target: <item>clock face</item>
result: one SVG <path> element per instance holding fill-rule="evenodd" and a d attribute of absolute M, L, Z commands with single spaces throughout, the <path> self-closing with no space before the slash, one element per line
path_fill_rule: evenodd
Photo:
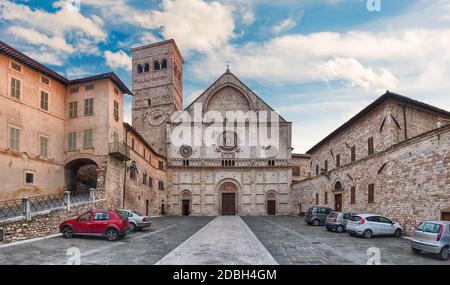
<path fill-rule="evenodd" d="M 147 114 L 147 118 L 149 123 L 152 125 L 156 126 L 160 125 L 165 122 L 166 118 L 166 115 L 164 111 L 162 110 L 155 110 Z"/>

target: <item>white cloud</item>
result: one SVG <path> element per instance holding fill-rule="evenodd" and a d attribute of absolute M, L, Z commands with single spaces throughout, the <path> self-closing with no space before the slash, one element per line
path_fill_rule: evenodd
<path fill-rule="evenodd" d="M 278 34 L 286 31 L 291 29 L 295 27 L 296 25 L 297 24 L 295 19 L 291 17 L 289 17 L 273 27 L 272 30 L 273 33 Z"/>
<path fill-rule="evenodd" d="M 16 37 L 24 40 L 34 45 L 43 45 L 62 52 L 69 53 L 75 52 L 73 46 L 67 43 L 64 38 L 58 37 L 59 36 L 50 37 L 33 29 L 29 29 L 18 26 L 13 26 L 8 28 L 8 32 Z"/>
<path fill-rule="evenodd" d="M 106 62 L 106 64 L 113 69 L 124 69 L 128 71 L 131 71 L 131 64 L 132 60 L 131 57 L 121 50 L 115 53 L 114 53 L 110 51 L 106 51 L 105 50 L 104 55 Z"/>

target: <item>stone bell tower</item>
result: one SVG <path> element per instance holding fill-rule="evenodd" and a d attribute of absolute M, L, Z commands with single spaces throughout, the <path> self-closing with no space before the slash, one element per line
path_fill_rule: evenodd
<path fill-rule="evenodd" d="M 132 88 L 134 94 L 132 104 L 132 125 L 154 149 L 158 153 L 165 156 L 167 155 L 167 140 L 166 125 L 173 113 L 182 109 L 182 76 L 183 58 L 173 39 L 168 40 L 139 47 L 132 48 Z"/>

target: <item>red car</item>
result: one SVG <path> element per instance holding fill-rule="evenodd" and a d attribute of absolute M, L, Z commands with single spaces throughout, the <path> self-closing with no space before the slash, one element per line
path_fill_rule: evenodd
<path fill-rule="evenodd" d="M 129 220 L 125 212 L 119 211 L 97 210 L 90 210 L 82 214 L 78 218 L 65 221 L 58 227 L 65 238 L 71 238 L 75 235 L 91 235 L 104 236 L 110 241 L 114 241 L 123 236 L 129 231 Z"/>

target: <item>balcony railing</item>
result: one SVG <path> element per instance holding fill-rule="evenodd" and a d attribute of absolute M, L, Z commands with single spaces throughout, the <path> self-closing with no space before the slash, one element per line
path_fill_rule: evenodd
<path fill-rule="evenodd" d="M 116 142 L 114 142 L 109 144 L 109 154 L 113 157 L 121 161 L 126 161 L 130 160 L 130 156 L 129 147 L 122 143 Z"/>

